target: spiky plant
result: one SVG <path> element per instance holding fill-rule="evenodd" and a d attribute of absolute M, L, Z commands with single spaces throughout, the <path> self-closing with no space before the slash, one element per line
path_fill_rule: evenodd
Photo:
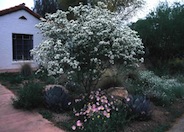
<path fill-rule="evenodd" d="M 64 88 L 58 86 L 54 86 L 54 87 L 49 89 L 44 92 L 44 97 L 47 107 L 48 107 L 53 110 L 56 111 L 60 112 L 62 111 L 69 110 L 70 108 L 69 104 L 71 100 L 70 96 L 68 94 L 64 89 Z"/>

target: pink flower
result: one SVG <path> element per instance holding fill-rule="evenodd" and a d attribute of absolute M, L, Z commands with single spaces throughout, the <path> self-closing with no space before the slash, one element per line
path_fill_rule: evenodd
<path fill-rule="evenodd" d="M 92 105 L 92 110 L 93 112 L 97 112 L 99 110 L 97 109 L 95 104 Z"/>
<path fill-rule="evenodd" d="M 96 102 L 97 105 L 100 105 L 99 102 Z"/>
<path fill-rule="evenodd" d="M 104 110 L 104 107 L 103 106 L 99 106 L 98 109 L 99 110 Z"/>
<path fill-rule="evenodd" d="M 76 112 L 75 116 L 79 116 L 81 114 L 77 113 Z"/>
<path fill-rule="evenodd" d="M 110 118 L 110 113 L 107 113 L 106 117 L 109 118 Z"/>
<path fill-rule="evenodd" d="M 106 98 L 104 102 L 107 103 L 108 103 L 108 100 Z"/>
<path fill-rule="evenodd" d="M 101 99 L 101 101 L 103 104 L 105 100 L 103 99 Z"/>
<path fill-rule="evenodd" d="M 76 130 L 76 126 L 74 124 L 72 127 L 72 130 Z"/>
<path fill-rule="evenodd" d="M 103 111 L 103 115 L 107 117 L 108 118 L 110 118 L 110 113 L 106 112 L 108 111 Z"/>
<path fill-rule="evenodd" d="M 94 104 L 93 103 L 92 108 L 96 108 L 96 105 Z"/>
<path fill-rule="evenodd" d="M 75 99 L 75 101 L 76 103 L 81 101 L 81 99 Z"/>
<path fill-rule="evenodd" d="M 76 124 L 78 127 L 82 126 L 82 123 L 79 119 L 76 123 Z"/>
<path fill-rule="evenodd" d="M 96 108 L 92 108 L 92 111 L 93 113 L 98 111 L 98 109 Z"/>
<path fill-rule="evenodd" d="M 129 102 L 130 100 L 130 98 L 126 98 L 126 101 Z"/>
<path fill-rule="evenodd" d="M 107 112 L 105 110 L 103 113 L 104 116 L 107 116 Z"/>
<path fill-rule="evenodd" d="M 97 101 L 101 100 L 100 99 L 100 97 L 97 97 Z"/>
<path fill-rule="evenodd" d="M 105 108 L 108 108 L 107 104 L 105 104 Z"/>
<path fill-rule="evenodd" d="M 90 113 L 90 109 L 89 108 L 84 112 L 88 114 Z"/>
<path fill-rule="evenodd" d="M 90 96 L 90 99 L 93 100 L 95 98 L 92 96 Z"/>
<path fill-rule="evenodd" d="M 106 108 L 107 112 L 110 112 L 112 110 L 110 108 Z"/>

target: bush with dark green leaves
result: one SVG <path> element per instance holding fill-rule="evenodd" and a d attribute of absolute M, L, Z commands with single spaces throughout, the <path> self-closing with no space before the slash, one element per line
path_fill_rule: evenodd
<path fill-rule="evenodd" d="M 146 17 L 146 19 L 139 20 L 131 25 L 131 28 L 137 31 L 142 39 L 142 40 L 144 44 L 146 53 L 145 55 L 146 61 L 149 60 L 153 66 L 161 66 L 167 62 L 168 60 L 172 60 L 174 58 L 183 58 L 184 56 L 183 52 L 184 50 L 184 44 L 183 46 L 184 40 L 184 36 L 183 38 L 184 30 L 184 4 L 176 3 L 170 6 L 167 2 L 163 3 L 160 3 L 159 6 L 149 13 Z"/>
<path fill-rule="evenodd" d="M 13 98 L 13 105 L 15 108 L 32 109 L 42 106 L 43 106 L 43 93 L 42 95 L 43 86 L 39 83 L 32 82 L 28 82 L 24 84 L 23 87 L 18 90 L 18 94 L 16 98 Z"/>
<path fill-rule="evenodd" d="M 72 92 L 76 92 L 80 90 L 80 85 L 74 82 L 70 81 L 65 84 L 66 89 Z"/>

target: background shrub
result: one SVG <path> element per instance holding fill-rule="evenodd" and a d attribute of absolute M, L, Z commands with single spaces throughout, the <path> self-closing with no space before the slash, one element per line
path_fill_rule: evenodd
<path fill-rule="evenodd" d="M 174 58 L 183 58 L 183 54 L 184 46 L 183 47 L 184 40 L 183 36 L 184 32 L 184 23 L 183 19 L 184 9 L 184 4 L 176 3 L 169 5 L 168 2 L 164 2 L 166 3 L 160 3 L 157 8 L 156 8 L 147 15 L 145 19 L 138 20 L 137 22 L 131 25 L 132 29 L 137 30 L 140 35 L 143 41 L 145 47 L 146 55 L 145 53 L 146 62 L 150 61 L 153 66 L 154 67 L 160 65 L 161 62 L 161 66 L 170 60 Z"/>
<path fill-rule="evenodd" d="M 30 64 L 26 63 L 25 64 L 21 66 L 21 71 L 20 72 L 23 77 L 27 77 L 32 75 L 32 69 Z"/>
<path fill-rule="evenodd" d="M 184 73 L 183 69 L 184 71 L 184 59 L 177 58 L 169 61 L 168 62 L 169 73 L 174 74 L 181 73 L 179 74 Z"/>
<path fill-rule="evenodd" d="M 43 87 L 40 83 L 32 82 L 28 82 L 24 84 L 23 87 L 18 90 L 18 94 L 16 99 L 15 97 L 13 100 L 13 106 L 16 108 L 31 109 L 36 108 L 43 105 L 43 95 L 42 93 Z"/>

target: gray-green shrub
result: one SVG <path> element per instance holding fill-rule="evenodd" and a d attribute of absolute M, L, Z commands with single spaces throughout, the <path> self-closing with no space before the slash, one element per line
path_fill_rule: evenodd
<path fill-rule="evenodd" d="M 166 105 L 164 104 L 169 104 L 177 98 L 180 97 L 181 99 L 184 95 L 184 84 L 183 84 L 179 82 L 175 79 L 170 79 L 166 77 L 160 77 L 154 74 L 153 72 L 149 71 L 140 71 L 138 74 L 139 80 L 140 80 L 143 85 L 144 83 L 144 88 L 142 92 L 144 94 L 154 98 L 161 104 Z"/>

